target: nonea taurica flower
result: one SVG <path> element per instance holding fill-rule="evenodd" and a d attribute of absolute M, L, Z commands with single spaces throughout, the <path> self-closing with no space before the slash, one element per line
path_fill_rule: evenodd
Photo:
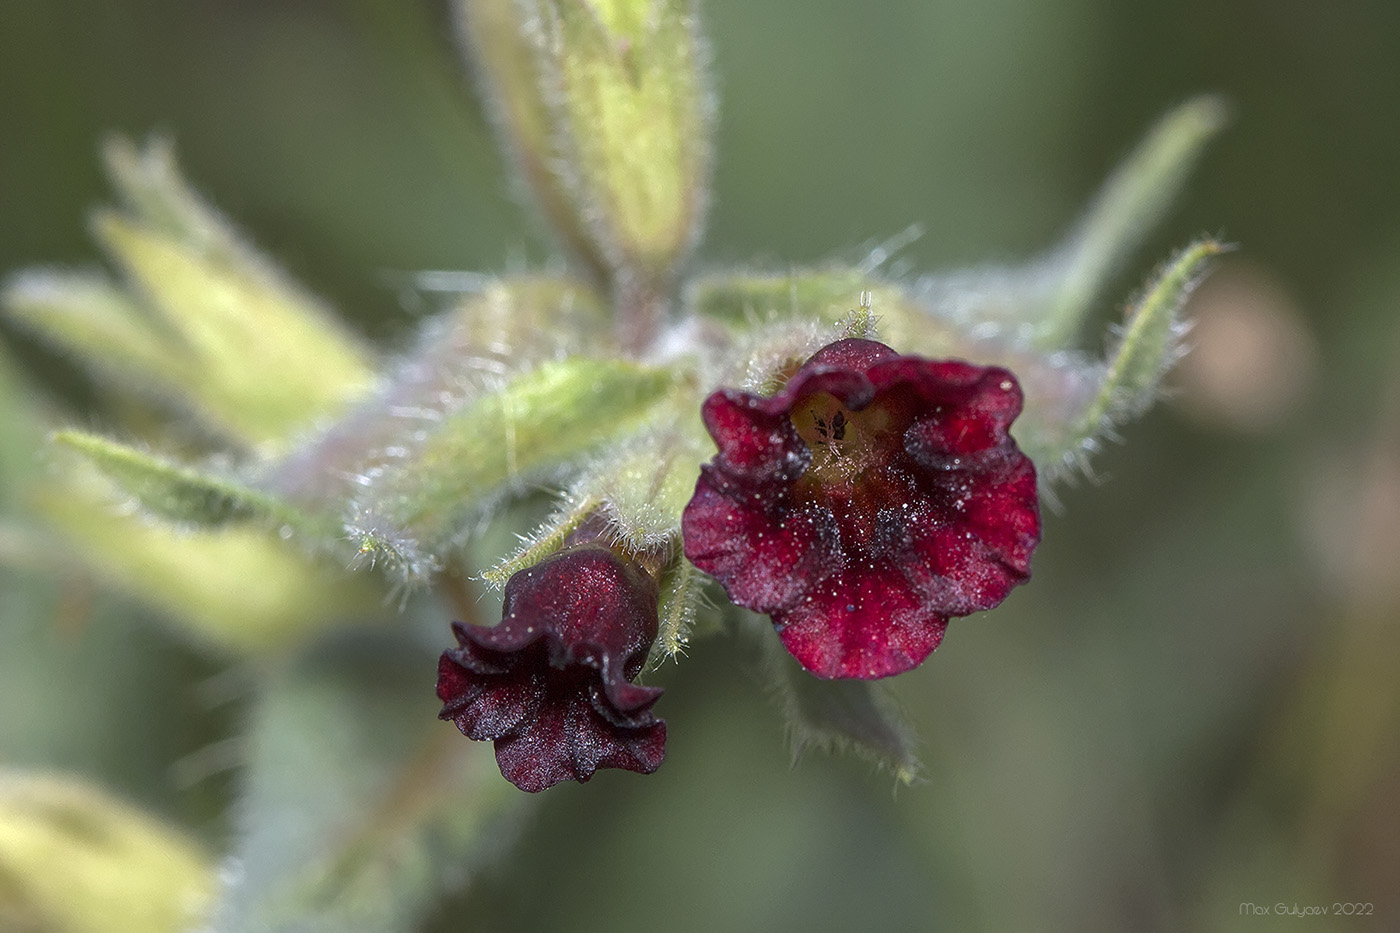
<path fill-rule="evenodd" d="M 654 772 L 664 757 L 666 726 L 650 712 L 662 689 L 631 684 L 641 669 L 657 631 L 657 585 L 642 568 L 597 545 L 580 545 L 564 550 L 512 576 L 505 586 L 502 622 L 493 628 L 452 623 L 459 647 L 445 651 L 440 658 L 436 695 L 445 703 L 439 718 L 452 720 L 468 738 L 493 741 L 502 775 L 523 790 L 536 792 L 568 779 L 585 783 L 599 768 L 618 768 L 644 773 Z"/>
<path fill-rule="evenodd" d="M 1041 532 L 1035 468 L 1007 432 L 1023 403 L 1019 384 L 1007 369 L 904 356 L 878 342 L 847 338 L 817 352 L 770 398 L 732 390 L 717 391 L 704 402 L 703 418 L 720 451 L 704 468 L 683 517 L 684 553 L 696 566 L 718 578 L 736 604 L 770 615 L 788 651 L 808 670 L 823 678 L 880 678 L 912 669 L 938 646 L 950 617 L 992 608 L 1030 574 L 1029 560 Z"/>

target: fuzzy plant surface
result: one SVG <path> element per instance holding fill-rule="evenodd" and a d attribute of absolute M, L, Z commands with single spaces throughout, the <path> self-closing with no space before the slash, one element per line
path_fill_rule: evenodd
<path fill-rule="evenodd" d="M 1164 374 L 1183 352 L 1182 304 L 1222 244 L 1195 240 L 1159 266 L 1104 336 L 1082 331 L 1224 117 L 1219 100 L 1191 99 L 1166 115 L 1108 182 L 1063 243 L 1021 267 L 896 276 L 883 261 L 775 270 L 696 268 L 691 256 L 703 233 L 716 112 L 694 0 L 455 0 L 455 16 L 504 148 L 568 265 L 476 282 L 393 356 L 374 348 L 252 245 L 181 178 L 170 142 L 111 140 L 103 151 L 118 205 L 94 212 L 91 228 L 111 271 L 42 268 L 12 273 L 3 288 L 4 313 L 155 413 L 118 438 L 48 424 L 47 466 L 28 480 L 38 536 L 79 555 L 105 578 L 161 607 L 208 652 L 248 660 L 256 676 L 231 850 L 200 865 L 184 843 L 122 816 L 143 849 L 181 866 L 160 889 L 121 899 L 84 929 L 177 929 L 185 916 L 222 931 L 408 929 L 474 866 L 495 855 L 533 793 L 610 768 L 648 774 L 665 765 L 665 673 L 706 638 L 747 635 L 798 746 L 840 747 L 871 758 L 907 784 L 918 775 L 913 731 L 887 692 L 887 679 L 920 666 L 955 619 L 992 609 L 1028 581 L 1056 485 L 1089 472 L 1094 452 L 1154 403 Z M 99 869 L 51 844 L 0 841 L 0 869 L 48 885 L 28 892 L 37 910 L 63 909 L 61 891 Z M 43 776 L 16 775 L 8 802 L 61 794 L 112 821 L 111 803 Z M 447 607 L 430 634 L 395 617 L 427 592 Z M 441 723 L 429 707 L 436 654 Z M 32 839 L 59 838 L 35 816 Z"/>

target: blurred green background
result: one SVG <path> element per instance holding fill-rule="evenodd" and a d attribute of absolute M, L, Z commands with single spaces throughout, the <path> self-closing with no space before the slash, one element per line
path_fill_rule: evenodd
<path fill-rule="evenodd" d="M 1036 579 L 993 615 L 955 622 L 942 649 L 897 685 L 922 738 L 927 782 L 892 793 L 890 780 L 857 760 L 812 755 L 791 769 L 782 726 L 742 645 L 709 640 L 665 676 L 669 759 L 653 778 L 616 773 L 550 791 L 507 852 L 436 918 L 437 928 L 753 930 L 936 929 L 1392 929 L 1400 927 L 1400 226 L 1400 5 L 1378 1 L 1126 4 L 1102 0 L 711 3 L 702 9 L 713 47 L 721 117 L 714 199 L 702 263 L 778 266 L 853 255 L 919 221 L 926 233 L 900 256 L 925 271 L 1025 258 L 1054 242 L 1117 159 L 1168 106 L 1203 90 L 1227 95 L 1236 119 L 1207 155 L 1184 200 L 1117 291 L 1124 299 L 1172 247 L 1207 232 L 1241 245 L 1195 298 L 1197 351 L 1174 376 L 1175 394 L 1094 463 L 1105 480 L 1064 490 L 1036 558 Z M 95 150 L 104 132 L 172 134 L 189 177 L 269 251 L 376 340 L 401 347 L 426 309 L 405 278 L 420 269 L 515 270 L 551 256 L 531 214 L 520 207 L 457 57 L 444 4 L 416 0 L 54 0 L 0 3 L 0 268 L 96 262 L 83 212 L 107 197 Z M 92 586 L 77 570 L 39 586 L 22 550 L 0 534 L 0 763 L 75 768 L 221 845 L 232 778 L 206 753 L 242 716 L 226 665 L 192 651 L 150 611 Z M 82 427 L 105 427 L 110 414 L 85 375 L 23 336 L 5 331 L 26 380 Z M 1370 918 L 1241 917 L 1240 904 L 1331 907 L 1336 901 L 1374 904 Z"/>

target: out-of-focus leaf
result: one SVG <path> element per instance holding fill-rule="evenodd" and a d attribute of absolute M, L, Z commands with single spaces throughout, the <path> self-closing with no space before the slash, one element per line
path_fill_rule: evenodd
<path fill-rule="evenodd" d="M 294 280 L 252 245 L 248 238 L 197 193 L 182 177 L 170 139 L 154 134 L 141 149 L 119 135 L 104 141 L 103 156 L 109 179 L 127 209 L 129 218 L 152 234 L 179 244 L 188 254 L 204 261 L 209 267 L 238 280 L 258 301 L 247 313 L 287 331 L 287 337 L 306 341 L 306 348 L 328 355 L 324 375 L 328 383 L 340 378 L 355 386 L 367 380 L 368 352 L 343 326 L 334 311 Z M 266 350 L 262 341 L 252 349 Z"/>
<path fill-rule="evenodd" d="M 274 444 L 323 417 L 336 413 L 370 386 L 371 374 L 365 354 L 328 323 L 323 315 L 315 314 L 260 275 L 258 268 L 229 265 L 222 257 L 206 255 L 179 240 L 117 214 L 106 212 L 95 215 L 94 232 L 143 298 L 149 301 L 177 335 L 179 348 L 191 358 L 182 387 L 200 413 L 214 425 L 253 445 Z"/>
<path fill-rule="evenodd" d="M 576 211 L 568 182 L 559 170 L 562 155 L 542 86 L 541 68 L 544 63 L 536 56 L 520 20 L 518 0 L 452 0 L 469 63 L 474 65 L 487 103 L 514 157 L 513 162 L 548 221 L 568 249 L 587 266 L 599 282 L 606 281 L 611 266 L 591 236 L 583 217 Z"/>
<path fill-rule="evenodd" d="M 1010 349 L 1056 352 L 1069 347 L 1115 274 L 1164 215 L 1210 139 L 1224 126 L 1228 110 L 1223 100 L 1207 94 L 1187 101 L 1165 115 L 1104 185 L 1087 212 L 1063 242 L 1041 258 L 1022 266 L 977 268 L 923 277 L 910 288 L 914 299 L 938 320 L 954 323 L 975 340 L 993 340 Z"/>
<path fill-rule="evenodd" d="M 130 494 L 84 462 L 59 462 L 47 478 L 32 485 L 29 504 L 64 537 L 70 549 L 103 581 L 167 613 L 172 623 L 199 643 L 238 653 L 266 654 L 281 650 L 330 625 L 377 615 L 389 616 L 377 578 L 350 573 L 333 562 L 311 558 L 305 549 L 257 524 L 232 524 L 213 529 L 178 529 L 119 506 Z"/>
<path fill-rule="evenodd" d="M 409 930 L 444 891 L 465 885 L 475 867 L 499 853 L 508 841 L 517 813 L 529 799 L 500 778 L 489 744 L 466 742 L 449 723 L 438 722 L 431 688 L 434 657 L 400 640 L 365 636 L 336 640 L 277 673 L 267 685 L 251 723 L 251 758 L 239 818 L 239 833 L 213 928 L 221 933 L 281 930 L 372 933 Z"/>
<path fill-rule="evenodd" d="M 0 926 L 7 930 L 63 931 L 69 933 L 180 933 L 196 925 L 207 909 L 215 882 L 209 858 L 179 832 L 75 778 L 61 775 L 0 771 Z"/>
<path fill-rule="evenodd" d="M 776 637 L 761 638 L 766 682 L 786 720 L 795 759 L 811 747 L 826 751 L 849 751 L 870 760 L 892 773 L 901 784 L 910 784 L 917 780 L 921 766 L 914 752 L 917 736 L 883 683 L 860 680 L 822 680 L 803 670 L 782 648 Z M 755 626 L 767 626 L 767 620 L 751 617 L 746 621 Z"/>
<path fill-rule="evenodd" d="M 126 276 L 129 292 L 96 273 L 41 269 L 17 273 L 6 282 L 0 301 L 11 316 L 105 375 L 153 392 L 189 409 L 213 427 L 246 444 L 276 446 L 342 408 L 371 385 L 370 354 L 336 322 L 334 315 L 244 242 L 231 226 L 183 183 L 168 144 L 157 139 L 142 152 L 120 138 L 105 146 L 109 172 L 130 213 L 98 212 L 93 219 L 93 232 Z"/>
<path fill-rule="evenodd" d="M 676 273 L 698 238 L 708 193 L 713 105 L 705 74 L 708 57 L 699 35 L 692 0 L 585 2 L 475 0 L 457 3 L 459 16 L 498 119 L 516 151 L 524 176 L 565 241 L 612 290 L 619 306 L 619 339 L 630 346 L 646 346 Z"/>
<path fill-rule="evenodd" d="M 606 258 L 630 272 L 643 270 L 664 280 L 695 241 L 705 204 L 709 170 L 710 102 L 703 71 L 705 61 L 691 0 L 658 0 L 654 2 L 564 2 L 545 0 L 537 5 L 539 51 L 546 57 L 544 94 L 574 159 L 576 208 L 592 228 Z"/>
<path fill-rule="evenodd" d="M 172 141 L 162 135 L 152 135 L 140 149 L 124 136 L 112 136 L 104 140 L 102 148 L 103 163 L 109 180 L 125 207 L 155 230 L 179 240 L 201 254 L 220 257 L 221 261 L 242 264 L 261 261 L 228 221 L 187 184 L 179 168 Z"/>
<path fill-rule="evenodd" d="M 1160 221 L 1196 163 L 1207 142 L 1224 126 L 1229 112 L 1223 99 L 1213 96 L 1199 96 L 1188 101 L 1166 114 L 1108 181 L 1067 242 L 1047 263 L 1061 266 L 1049 311 L 1036 325 L 1035 340 L 1039 346 L 1058 348 L 1072 338 L 1113 273 L 1120 267 L 1150 229 Z"/>
<path fill-rule="evenodd" d="M 103 375 L 140 388 L 150 389 L 177 398 L 194 375 L 177 335 L 102 273 L 47 269 L 29 269 L 9 277 L 0 293 L 0 305 L 11 317 Z"/>
<path fill-rule="evenodd" d="M 154 515 L 170 521 L 213 527 L 240 520 L 259 518 L 305 533 L 314 533 L 312 541 L 332 536 L 334 524 L 308 516 L 269 495 L 232 479 L 211 475 L 100 436 L 69 430 L 55 433 L 52 441 L 81 454 Z"/>

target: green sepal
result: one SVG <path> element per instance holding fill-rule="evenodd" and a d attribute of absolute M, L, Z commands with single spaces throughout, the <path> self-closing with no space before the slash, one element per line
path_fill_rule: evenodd
<path fill-rule="evenodd" d="M 706 603 L 706 589 L 709 578 L 683 556 L 679 556 L 663 573 L 660 582 L 658 621 L 658 633 L 648 658 L 647 667 L 652 670 L 665 662 L 685 653 L 690 638 L 696 627 L 700 612 Z"/>
<path fill-rule="evenodd" d="M 296 530 L 320 532 L 316 537 L 327 537 L 332 526 L 304 514 L 264 493 L 231 479 L 200 471 L 100 436 L 72 430 L 55 432 L 51 438 L 54 443 L 78 452 L 103 472 L 124 492 L 136 498 L 144 508 L 154 515 L 170 521 L 214 528 L 231 522 L 260 518 L 270 523 L 285 524 Z"/>
<path fill-rule="evenodd" d="M 231 855 L 242 870 L 228 874 L 212 927 L 224 933 L 277 929 L 320 932 L 414 930 L 446 890 L 460 887 L 482 863 L 500 852 L 520 810 L 532 800 L 501 779 L 489 744 L 469 742 L 449 723 L 439 721 L 430 678 L 435 656 L 387 632 L 348 632 L 274 671 L 264 685 L 251 718 L 243 798 L 237 806 L 237 837 Z"/>
<path fill-rule="evenodd" d="M 1012 429 L 1019 444 L 1037 465 L 1042 484 L 1051 483 L 1077 469 L 1087 469 L 1089 457 L 1115 428 L 1141 415 L 1156 400 L 1163 374 L 1180 358 L 1185 327 L 1179 312 L 1211 260 L 1226 249 L 1218 242 L 1205 239 L 1179 252 L 1158 271 L 1136 302 L 1129 306 L 1123 323 L 1112 330 L 1106 359 L 1095 360 L 1078 353 L 1039 354 L 1032 351 L 1014 352 L 996 361 L 1016 371 L 1025 395 L 1025 410 Z"/>
<path fill-rule="evenodd" d="M 212 859 L 182 833 L 84 781 L 66 774 L 0 771 L 0 928 L 17 931 L 65 931 L 69 933 L 177 933 L 200 926 L 216 881 Z"/>
<path fill-rule="evenodd" d="M 440 553 L 465 537 L 471 512 L 491 498 L 585 456 L 599 445 L 641 425 L 658 402 L 687 384 L 686 372 L 625 361 L 578 358 L 545 363 L 446 416 L 424 440 L 370 478 L 355 501 L 349 530 L 362 554 L 392 560 L 412 578 L 424 578 L 441 566 Z"/>
<path fill-rule="evenodd" d="M 763 344 L 774 342 L 764 334 L 787 325 L 811 331 L 815 328 L 840 328 L 838 337 L 857 336 L 880 340 L 904 352 L 939 357 L 962 355 L 970 342 L 969 337 L 913 300 L 904 288 L 885 282 L 870 271 L 848 267 L 794 269 L 784 273 L 740 273 L 698 276 L 687 290 L 687 306 L 702 316 L 721 322 L 739 334 L 749 334 Z"/>
<path fill-rule="evenodd" d="M 551 517 L 532 534 L 525 537 L 518 549 L 481 574 L 481 579 L 493 588 L 500 589 L 516 573 L 534 565 L 562 548 L 569 535 L 596 514 L 599 504 L 598 499 L 586 496 L 568 496 Z"/>
<path fill-rule="evenodd" d="M 848 751 L 873 762 L 891 773 L 900 784 L 910 785 L 918 779 L 921 766 L 915 754 L 916 736 L 888 687 L 880 682 L 857 680 L 822 680 L 805 671 L 783 648 L 771 631 L 760 632 L 766 682 L 786 721 L 794 761 L 811 748 L 827 752 Z M 766 619 L 748 614 L 746 622 L 755 628 L 770 629 Z"/>
<path fill-rule="evenodd" d="M 1043 317 L 1034 323 L 1034 342 L 1041 347 L 1058 348 L 1072 340 L 1112 277 L 1164 215 L 1209 142 L 1225 125 L 1229 109 L 1220 97 L 1205 95 L 1188 100 L 1165 115 L 1106 183 L 1068 240 L 1045 262 L 1056 270 L 1054 291 Z"/>
<path fill-rule="evenodd" d="M 1079 431 L 1085 435 L 1104 424 L 1117 424 L 1140 415 L 1156 398 L 1162 376 L 1181 355 L 1181 339 L 1185 334 L 1180 312 L 1190 294 L 1201 280 L 1211 260 L 1226 250 L 1225 246 L 1213 240 L 1202 240 L 1182 250 L 1164 264 L 1136 302 L 1129 307 L 1124 323 L 1114 330 L 1107 356 L 1108 367 L 1098 393 L 1079 421 Z"/>

